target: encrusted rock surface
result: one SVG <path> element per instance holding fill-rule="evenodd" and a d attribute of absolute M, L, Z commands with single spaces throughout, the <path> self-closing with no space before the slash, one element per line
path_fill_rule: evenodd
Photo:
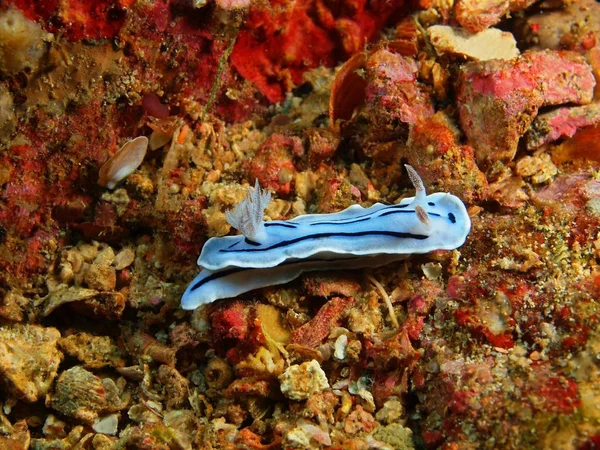
<path fill-rule="evenodd" d="M 325 373 L 315 359 L 298 365 L 292 365 L 280 376 L 281 390 L 286 397 L 295 400 L 305 400 L 329 387 L 329 384 Z"/>
<path fill-rule="evenodd" d="M 102 379 L 80 366 L 76 366 L 61 373 L 57 380 L 54 388 L 46 399 L 46 404 L 62 414 L 82 421 L 91 425 L 102 413 L 108 413 L 120 410 L 127 406 L 127 400 L 122 398 L 122 393 L 113 380 L 107 378 Z"/>
<path fill-rule="evenodd" d="M 595 82 L 591 68 L 582 57 L 574 53 L 541 51 L 543 52 L 528 52 L 516 59 L 509 61 L 497 60 L 467 63 L 460 73 L 458 100 L 460 123 L 470 143 L 474 148 L 477 161 L 484 167 L 488 167 L 496 161 L 509 162 L 514 158 L 519 140 L 529 127 L 541 106 L 556 105 L 567 103 L 585 104 L 592 100 Z"/>
<path fill-rule="evenodd" d="M 57 374 L 59 365 L 62 360 L 63 355 L 58 348 L 57 343 L 61 336 L 59 331 L 55 328 L 24 324 L 17 324 L 13 325 L 0 327 L 0 375 L 10 396 L 30 402 L 34 402 L 43 397 L 49 390 Z"/>
<path fill-rule="evenodd" d="M 125 0 L 99 0 L 95 2 L 10 0 L 0 8 L 0 34 L 12 47 L 8 57 L 0 40 L 0 449 L 230 449 L 325 448 L 333 450 L 379 448 L 412 449 L 594 449 L 600 444 L 600 331 L 600 129 L 597 125 L 600 70 L 598 3 L 593 1 L 478 0 L 361 2 L 309 0 L 260 2 Z M 413 255 L 392 264 L 353 271 L 313 272 L 287 284 L 263 288 L 185 312 L 180 307 L 181 294 L 197 273 L 197 257 L 208 238 L 236 233 L 225 217 L 257 180 L 272 193 L 265 220 L 290 219 L 306 214 L 337 212 L 351 205 L 393 204 L 415 194 L 404 167 L 407 162 L 418 171 L 428 192 L 450 192 L 463 200 L 473 224 L 465 244 L 455 250 Z M 123 144 L 149 139 L 143 160 L 113 165 Z M 106 165 L 126 171 L 104 177 Z M 29 35 L 5 33 L 25 27 Z"/>

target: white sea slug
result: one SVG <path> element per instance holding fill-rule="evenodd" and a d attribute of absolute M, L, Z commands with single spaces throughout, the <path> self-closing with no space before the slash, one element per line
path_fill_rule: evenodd
<path fill-rule="evenodd" d="M 407 165 L 409 176 L 416 189 L 416 195 L 393 205 L 376 204 L 368 208 L 354 205 L 338 213 L 303 215 L 287 221 L 263 221 L 264 210 L 271 196 L 257 185 L 249 190 L 247 197 L 232 211 L 227 213 L 228 222 L 240 231 L 241 235 L 209 239 L 203 248 L 197 264 L 203 268 L 184 293 L 181 303 L 183 309 L 190 310 L 222 298 L 231 298 L 257 288 L 287 283 L 306 271 L 350 269 L 379 266 L 405 258 L 412 254 L 421 254 L 441 249 L 446 250 L 455 249 L 463 244 L 470 230 L 471 222 L 465 206 L 459 198 L 447 193 L 426 194 L 422 181 L 414 169 Z"/>

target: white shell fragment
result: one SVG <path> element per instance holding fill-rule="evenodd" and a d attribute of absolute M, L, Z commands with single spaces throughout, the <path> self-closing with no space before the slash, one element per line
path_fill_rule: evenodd
<path fill-rule="evenodd" d="M 430 40 L 437 53 L 441 55 L 447 54 L 469 59 L 478 60 L 502 59 L 507 60 L 514 58 L 520 55 L 515 39 L 512 33 L 504 32 L 495 28 L 490 28 L 478 33 L 471 33 L 465 29 L 452 27 L 444 25 L 435 25 L 428 28 L 427 32 Z"/>
<path fill-rule="evenodd" d="M 148 147 L 148 139 L 144 136 L 140 136 L 127 142 L 110 158 L 106 161 L 100 169 L 98 183 L 102 186 L 112 189 L 121 181 L 134 172 L 142 163 Z"/>
<path fill-rule="evenodd" d="M 439 263 L 429 262 L 421 266 L 423 272 L 427 279 L 432 281 L 440 278 L 442 274 L 442 265 Z"/>
<path fill-rule="evenodd" d="M 347 335 L 343 334 L 336 339 L 334 346 L 334 359 L 338 361 L 343 361 L 346 356 L 346 348 L 348 343 L 348 339 Z"/>
<path fill-rule="evenodd" d="M 107 435 L 112 436 L 116 435 L 118 430 L 118 426 L 119 416 L 116 414 L 110 414 L 110 415 L 100 418 L 93 423 L 92 429 L 98 433 Z"/>

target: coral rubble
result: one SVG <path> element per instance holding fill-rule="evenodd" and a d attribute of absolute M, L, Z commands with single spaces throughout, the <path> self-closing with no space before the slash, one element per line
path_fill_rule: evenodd
<path fill-rule="evenodd" d="M 478 0 L 344 1 L 150 0 L 40 1 L 10 0 L 0 7 L 0 448 L 173 449 L 372 449 L 592 449 L 600 446 L 600 113 L 600 8 L 595 1 Z M 448 191 L 466 202 L 473 229 L 460 249 L 415 256 L 381 267 L 350 271 L 314 272 L 285 285 L 264 288 L 185 312 L 179 306 L 181 294 L 197 272 L 196 258 L 208 238 L 234 232 L 225 218 L 256 180 L 271 193 L 264 219 L 290 219 L 303 214 L 337 212 L 353 204 L 395 203 L 415 193 L 402 167 L 408 163 L 416 168 L 429 192 Z"/>

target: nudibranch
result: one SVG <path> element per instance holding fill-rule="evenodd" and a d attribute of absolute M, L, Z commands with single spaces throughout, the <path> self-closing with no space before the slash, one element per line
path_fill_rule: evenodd
<path fill-rule="evenodd" d="M 399 204 L 386 205 L 378 203 L 366 209 L 356 204 L 338 213 L 302 215 L 291 220 L 263 221 L 264 211 L 270 199 L 270 193 L 263 191 L 257 182 L 242 202 L 226 214 L 228 222 L 242 234 L 209 239 L 204 246 L 197 263 L 203 268 L 183 294 L 181 304 L 183 309 L 190 310 L 222 298 L 231 298 L 258 288 L 287 283 L 306 271 L 350 269 L 379 266 L 405 258 L 412 254 L 422 254 L 437 250 L 449 250 L 461 247 L 470 231 L 471 222 L 465 206 L 459 198 L 448 193 L 436 193 L 427 195 L 421 179 L 411 166 L 405 165 L 416 192 L 415 197 L 403 199 Z"/>

